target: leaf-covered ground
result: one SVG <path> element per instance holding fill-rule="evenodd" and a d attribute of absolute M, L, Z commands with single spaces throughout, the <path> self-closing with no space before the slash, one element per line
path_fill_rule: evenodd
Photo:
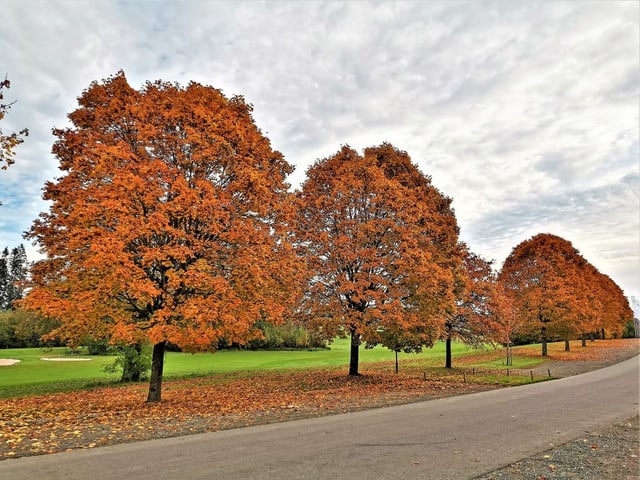
<path fill-rule="evenodd" d="M 429 370 L 425 378 L 424 369 L 417 366 L 405 366 L 398 375 L 393 373 L 389 365 L 367 365 L 363 376 L 348 378 L 341 369 L 300 370 L 238 374 L 165 382 L 162 403 L 150 405 L 145 403 L 147 385 L 143 384 L 3 400 L 0 404 L 0 459 L 50 453 L 80 448 L 91 448 L 110 444 L 196 433 L 338 413 L 468 393 L 500 387 L 494 384 L 472 383 L 483 379 L 479 376 L 466 375 L 466 382 L 459 370 L 448 376 L 435 375 L 436 370 Z M 638 341 L 598 341 L 561 357 L 563 363 L 578 362 L 610 363 L 638 352 Z"/>

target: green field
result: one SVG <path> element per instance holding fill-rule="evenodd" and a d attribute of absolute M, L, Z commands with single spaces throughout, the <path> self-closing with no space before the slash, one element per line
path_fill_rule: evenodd
<path fill-rule="evenodd" d="M 114 357 L 105 356 L 69 355 L 64 347 L 45 350 L 33 348 L 29 349 L 10 349 L 0 350 L 0 358 L 21 360 L 17 365 L 0 367 L 0 397 L 6 397 L 80 389 L 116 382 L 119 374 L 108 374 L 103 371 L 103 366 L 113 363 Z M 165 362 L 165 378 L 173 378 L 263 370 L 273 370 L 297 368 L 317 368 L 333 366 L 344 366 L 346 372 L 349 360 L 349 340 L 337 339 L 327 350 L 269 351 L 243 351 L 237 350 L 195 354 L 167 352 Z M 442 366 L 444 362 L 444 343 L 440 342 L 430 349 L 426 349 L 420 354 L 398 354 L 401 364 L 419 364 L 428 367 Z M 360 360 L 363 371 L 370 362 L 390 362 L 389 369 L 393 368 L 395 353 L 385 348 L 377 347 L 373 349 L 360 348 Z M 453 343 L 454 367 L 455 358 L 475 353 L 460 343 Z M 45 361 L 42 357 L 56 357 L 70 360 L 81 358 L 89 361 Z M 487 365 L 499 368 L 500 360 Z"/>

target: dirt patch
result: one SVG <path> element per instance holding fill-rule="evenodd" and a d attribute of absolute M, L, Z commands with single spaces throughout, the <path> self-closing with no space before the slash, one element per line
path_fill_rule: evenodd
<path fill-rule="evenodd" d="M 20 362 L 20 360 L 14 359 L 0 359 L 0 366 L 9 366 L 14 365 Z"/>
<path fill-rule="evenodd" d="M 90 361 L 93 359 L 89 358 L 69 357 L 43 357 L 39 360 L 48 361 L 64 362 L 85 361 Z"/>

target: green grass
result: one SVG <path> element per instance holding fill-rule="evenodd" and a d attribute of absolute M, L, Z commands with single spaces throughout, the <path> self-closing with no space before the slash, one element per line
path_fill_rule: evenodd
<path fill-rule="evenodd" d="M 91 361 L 57 362 L 40 360 L 44 357 L 65 357 L 65 348 L 59 348 L 48 351 L 33 348 L 29 349 L 10 349 L 0 350 L 0 358 L 9 358 L 21 360 L 17 365 L 0 367 L 0 398 L 85 389 L 116 382 L 119 375 L 105 373 L 102 367 L 113 362 L 114 357 L 104 356 L 80 356 Z M 208 353 L 193 354 L 170 352 L 166 354 L 164 372 L 165 378 L 182 378 L 190 376 L 204 376 L 237 372 L 342 366 L 347 370 L 349 361 L 349 341 L 345 339 L 336 339 L 327 350 L 299 351 L 220 351 L 214 354 Z M 444 362 L 444 343 L 438 342 L 432 349 L 424 349 L 421 354 L 398 354 L 401 365 L 418 365 L 425 368 L 441 367 Z M 360 348 L 361 369 L 366 370 L 366 363 L 389 362 L 389 370 L 393 369 L 395 353 L 383 347 L 368 349 Z M 456 358 L 476 353 L 462 344 L 454 342 L 452 350 L 454 367 Z M 540 360 L 515 357 L 515 368 L 525 368 L 541 361 Z M 476 365 L 488 368 L 501 368 L 500 359 Z"/>

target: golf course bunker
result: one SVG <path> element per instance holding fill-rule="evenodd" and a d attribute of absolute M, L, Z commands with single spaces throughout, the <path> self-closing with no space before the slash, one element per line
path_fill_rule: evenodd
<path fill-rule="evenodd" d="M 85 358 L 61 357 L 41 357 L 41 360 L 46 361 L 70 362 L 77 361 L 90 361 L 93 359 L 89 358 Z"/>
<path fill-rule="evenodd" d="M 0 359 L 0 366 L 9 366 L 14 365 L 20 362 L 20 360 L 14 359 Z"/>

